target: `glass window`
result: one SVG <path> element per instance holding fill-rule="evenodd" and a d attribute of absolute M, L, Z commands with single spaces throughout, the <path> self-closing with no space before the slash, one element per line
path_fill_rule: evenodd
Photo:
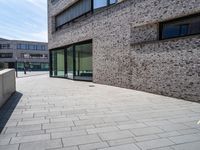
<path fill-rule="evenodd" d="M 36 46 L 34 45 L 28 45 L 28 48 L 31 50 L 36 50 Z"/>
<path fill-rule="evenodd" d="M 49 64 L 47 63 L 41 63 L 41 70 L 48 70 L 49 68 Z"/>
<path fill-rule="evenodd" d="M 0 49 L 10 49 L 10 44 L 0 44 Z"/>
<path fill-rule="evenodd" d="M 46 46 L 44 45 L 36 45 L 36 49 L 39 50 L 46 50 Z"/>
<path fill-rule="evenodd" d="M 51 51 L 51 60 L 50 58 L 51 66 L 51 76 L 56 77 L 66 77 L 71 79 L 84 80 L 91 81 L 92 79 L 93 70 L 92 67 L 92 43 L 91 41 L 89 42 L 84 42 L 84 44 L 75 44 L 69 47 L 66 47 L 66 49 L 55 50 Z"/>
<path fill-rule="evenodd" d="M 43 58 L 43 54 L 30 54 L 30 58 L 34 58 L 38 59 Z"/>
<path fill-rule="evenodd" d="M 64 77 L 65 73 L 65 69 L 64 65 L 65 67 L 64 63 L 65 65 L 64 60 L 64 50 L 62 49 L 60 50 L 53 51 L 51 52 L 52 54 L 52 76 L 63 77 Z"/>
<path fill-rule="evenodd" d="M 93 4 L 94 4 L 93 8 L 96 9 L 104 7 L 117 3 L 117 0 L 93 0 Z"/>
<path fill-rule="evenodd" d="M 75 52 L 76 50 L 75 57 L 75 64 L 76 62 L 75 69 L 76 67 L 75 72 L 75 79 L 88 80 L 92 80 L 92 44 L 90 43 L 86 44 L 84 44 L 75 46 Z"/>
<path fill-rule="evenodd" d="M 44 50 L 46 50 L 46 46 L 45 45 L 41 45 L 41 49 Z"/>
<path fill-rule="evenodd" d="M 24 70 L 24 63 L 22 62 L 18 62 L 17 65 L 18 70 Z"/>
<path fill-rule="evenodd" d="M 26 44 L 21 44 L 21 49 L 25 50 L 28 49 L 28 45 Z"/>
<path fill-rule="evenodd" d="M 55 17 L 56 25 L 56 29 L 58 29 L 67 23 L 83 15 L 84 14 L 85 14 L 91 11 L 92 7 L 91 2 L 93 1 L 89 0 L 81 0 L 75 3 L 75 4 L 68 8 L 64 11 Z"/>
<path fill-rule="evenodd" d="M 108 0 L 94 0 L 93 4 L 94 2 L 94 9 L 95 9 L 107 6 L 108 4 Z"/>
<path fill-rule="evenodd" d="M 161 24 L 161 34 L 162 34 L 160 38 L 163 39 L 167 39 L 172 38 L 185 36 L 197 34 L 200 34 L 200 16 L 193 16 L 191 17 L 178 19 L 178 20 L 167 22 Z"/>
<path fill-rule="evenodd" d="M 21 49 L 21 44 L 17 44 L 17 49 Z"/>
<path fill-rule="evenodd" d="M 13 56 L 13 54 L 11 53 L 0 53 L 0 58 L 12 58 Z"/>
<path fill-rule="evenodd" d="M 118 3 L 117 2 L 117 0 L 110 0 L 110 4 Z"/>

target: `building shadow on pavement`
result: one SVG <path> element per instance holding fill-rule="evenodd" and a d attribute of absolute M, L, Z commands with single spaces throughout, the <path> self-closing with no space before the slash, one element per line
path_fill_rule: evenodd
<path fill-rule="evenodd" d="M 8 100 L 0 109 L 0 133 L 1 133 L 9 119 L 17 105 L 21 98 L 23 94 L 18 92 L 15 92 Z"/>

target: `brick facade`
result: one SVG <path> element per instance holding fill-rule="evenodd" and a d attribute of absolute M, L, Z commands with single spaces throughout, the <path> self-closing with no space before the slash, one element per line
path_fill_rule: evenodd
<path fill-rule="evenodd" d="M 142 0 L 125 0 L 112 6 L 96 11 L 93 13 L 83 17 L 67 25 L 65 29 L 55 31 L 54 16 L 75 2 L 77 0 L 60 0 L 54 5 L 49 1 L 48 5 L 49 21 L 49 49 L 53 49 L 59 47 L 86 40 L 91 39 L 93 40 L 93 82 L 145 91 L 194 101 L 200 101 L 200 35 L 191 36 L 167 40 L 159 40 L 159 22 L 165 21 L 193 14 L 196 14 L 200 12 L 200 4 L 198 0 Z"/>

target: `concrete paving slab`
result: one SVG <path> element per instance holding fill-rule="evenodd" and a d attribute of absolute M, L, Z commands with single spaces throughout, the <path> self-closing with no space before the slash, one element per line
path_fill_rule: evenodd
<path fill-rule="evenodd" d="M 20 97 L 16 102 L 13 97 L 7 106 L 0 111 L 4 113 L 0 117 L 0 122 L 3 129 L 0 135 L 0 150 L 17 150 L 30 149 L 45 150 L 49 149 L 56 150 L 76 150 L 80 149 L 88 150 L 93 149 L 116 150 L 139 150 L 152 149 L 159 150 L 184 149 L 199 150 L 200 136 L 200 127 L 197 123 L 200 118 L 200 103 L 191 102 L 132 90 L 86 82 L 75 81 L 63 79 L 50 78 L 46 75 L 37 75 L 19 78 L 17 80 L 17 90 Z"/>

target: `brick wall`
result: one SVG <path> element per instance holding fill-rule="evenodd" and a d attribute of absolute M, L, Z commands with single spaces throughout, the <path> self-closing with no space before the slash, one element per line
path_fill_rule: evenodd
<path fill-rule="evenodd" d="M 75 22 L 71 23 L 64 29 L 55 32 L 52 18 L 58 13 L 72 4 L 73 0 L 60 0 L 57 4 L 53 5 L 49 2 L 49 49 L 64 46 L 89 39 L 93 39 L 93 68 L 94 76 L 93 81 L 97 83 L 129 88 L 165 95 L 196 101 L 200 101 L 200 97 L 199 93 L 200 87 L 200 66 L 200 42 L 199 35 L 162 41 L 158 41 L 158 24 L 160 21 L 164 21 L 200 12 L 200 3 L 196 0 L 140 0 L 124 0 L 123 2 L 93 13 L 81 18 Z"/>

